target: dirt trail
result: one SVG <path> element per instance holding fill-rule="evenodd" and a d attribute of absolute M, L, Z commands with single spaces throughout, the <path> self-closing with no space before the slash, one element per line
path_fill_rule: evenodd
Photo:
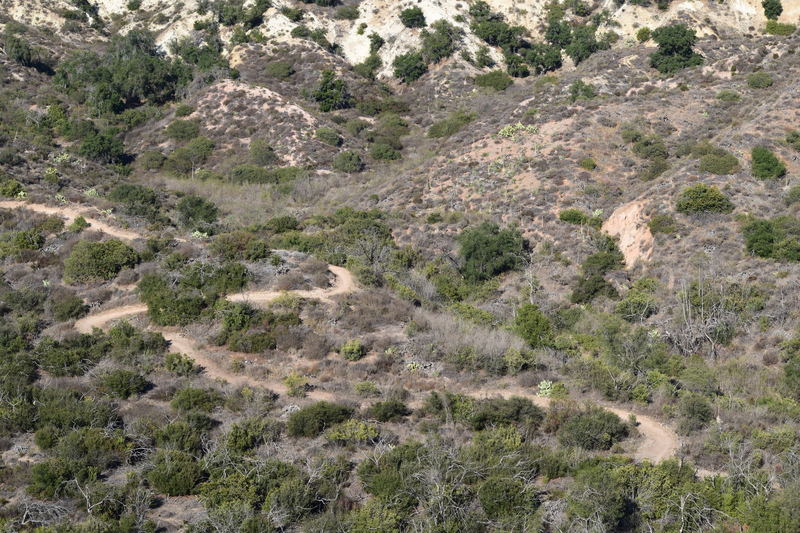
<path fill-rule="evenodd" d="M 144 238 L 143 236 L 133 231 L 126 230 L 109 224 L 98 218 L 89 214 L 93 210 L 97 212 L 96 208 L 85 206 L 62 206 L 58 207 L 41 204 L 30 203 L 22 201 L 0 201 L 0 208 L 11 209 L 21 208 L 48 215 L 53 215 L 65 218 L 69 221 L 72 221 L 79 216 L 83 216 L 90 225 L 88 229 L 102 232 L 108 235 L 122 240 L 129 241 Z"/>
<path fill-rule="evenodd" d="M 647 460 L 656 463 L 674 456 L 680 446 L 680 442 L 676 434 L 671 429 L 648 416 L 634 413 L 601 402 L 599 404 L 605 409 L 615 414 L 624 420 L 633 414 L 638 422 L 637 428 L 641 435 L 637 448 L 631 455 L 637 461 Z M 479 398 L 494 397 L 499 396 L 505 398 L 514 396 L 523 397 L 530 400 L 535 404 L 545 408 L 549 406 L 551 399 L 539 396 L 520 387 L 510 387 L 508 388 L 489 388 L 467 393 L 471 396 Z"/>
<path fill-rule="evenodd" d="M 246 374 L 238 374 L 225 369 L 209 355 L 209 350 L 199 349 L 194 339 L 177 330 L 153 327 L 152 330 L 161 332 L 175 350 L 188 356 L 205 369 L 205 374 L 213 379 L 221 379 L 237 386 L 265 387 L 281 394 L 287 394 L 287 388 L 281 381 L 253 377 Z M 606 409 L 626 420 L 632 413 L 636 416 L 642 439 L 632 456 L 636 460 L 661 461 L 674 455 L 679 447 L 679 438 L 670 428 L 645 415 L 640 415 L 610 405 L 600 404 Z M 82 333 L 90 333 L 94 327 L 102 329 L 114 321 L 130 316 L 145 313 L 147 309 L 145 304 L 130 304 L 94 313 L 75 322 L 75 329 Z M 354 292 L 357 288 L 351 272 L 341 267 L 329 265 L 329 269 L 336 279 L 332 287 L 287 292 L 305 298 L 312 298 L 332 304 L 332 296 Z M 551 401 L 516 386 L 501 389 L 495 386 L 466 392 L 471 396 L 479 398 L 497 396 L 505 397 L 520 396 L 528 399 L 542 407 L 547 407 Z M 48 214 L 69 217 L 80 215 L 81 209 L 73 207 L 62 207 L 58 208 L 22 202 L 0 202 L 0 207 L 24 208 Z M 247 302 L 257 305 L 264 305 L 287 293 L 278 291 L 248 291 L 228 296 L 228 300 Z M 101 221 L 97 224 L 88 219 L 96 229 L 122 239 L 131 240 L 141 238 L 138 234 L 110 226 Z M 337 399 L 335 395 L 326 391 L 310 390 L 306 396 L 311 399 L 333 401 Z M 633 208 L 637 213 L 641 211 L 641 205 Z"/>

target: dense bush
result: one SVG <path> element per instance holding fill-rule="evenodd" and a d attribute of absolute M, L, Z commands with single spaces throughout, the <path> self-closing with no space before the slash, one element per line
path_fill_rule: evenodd
<path fill-rule="evenodd" d="M 252 163 L 263 166 L 271 165 L 277 162 L 278 157 L 272 146 L 265 139 L 254 139 L 250 142 L 249 149 L 249 153 Z"/>
<path fill-rule="evenodd" d="M 0 196 L 11 197 L 15 197 L 24 191 L 22 184 L 16 180 L 12 178 L 8 178 L 0 182 Z"/>
<path fill-rule="evenodd" d="M 752 170 L 753 176 L 762 179 L 773 179 L 781 177 L 785 175 L 787 170 L 785 165 L 778 158 L 775 154 L 765 147 L 758 146 L 753 148 L 751 152 L 752 166 Z"/>
<path fill-rule="evenodd" d="M 123 183 L 116 186 L 109 194 L 109 199 L 123 204 L 126 212 L 131 215 L 144 217 L 150 220 L 156 220 L 159 214 L 161 203 L 155 191 L 151 188 L 133 184 Z"/>
<path fill-rule="evenodd" d="M 165 167 L 170 171 L 180 175 L 193 175 L 199 168 L 211 155 L 215 147 L 214 142 L 205 137 L 197 137 L 188 142 L 187 144 L 173 151 L 168 157 L 165 162 Z"/>
<path fill-rule="evenodd" d="M 327 112 L 335 110 L 349 108 L 353 106 L 353 99 L 344 81 L 336 78 L 334 72 L 330 70 L 324 70 L 321 75 L 321 79 L 317 88 L 312 95 L 313 100 L 319 104 L 320 111 Z"/>
<path fill-rule="evenodd" d="M 333 161 L 333 168 L 341 172 L 352 173 L 356 173 L 362 171 L 364 167 L 364 163 L 362 161 L 360 156 L 355 151 L 345 151 L 338 154 Z"/>
<path fill-rule="evenodd" d="M 501 229 L 496 224 L 485 222 L 477 226 L 466 229 L 457 237 L 460 248 L 460 253 L 464 261 L 462 272 L 469 281 L 484 281 L 510 270 L 517 268 L 520 263 L 525 244 L 521 234 L 516 228 Z"/>
<path fill-rule="evenodd" d="M 428 63 L 437 63 L 446 58 L 451 56 L 459 47 L 463 38 L 464 31 L 443 19 L 435 22 L 430 26 L 432 31 L 426 30 L 421 31 L 421 39 L 422 43 L 421 52 L 424 60 Z"/>
<path fill-rule="evenodd" d="M 779 36 L 788 36 L 794 34 L 797 29 L 796 25 L 788 23 L 780 23 L 775 20 L 768 20 L 765 27 L 765 31 L 767 34 Z"/>
<path fill-rule="evenodd" d="M 125 155 L 123 142 L 111 132 L 107 131 L 103 132 L 94 132 L 84 138 L 79 147 L 78 152 L 83 157 L 104 163 L 119 163 L 123 161 Z"/>
<path fill-rule="evenodd" d="M 370 157 L 376 160 L 381 160 L 386 161 L 397 160 L 402 157 L 401 153 L 394 147 L 388 143 L 380 142 L 372 143 L 369 152 Z"/>
<path fill-rule="evenodd" d="M 572 208 L 563 210 L 559 214 L 559 220 L 572 224 L 590 226 L 599 229 L 602 224 L 602 219 L 588 215 L 579 209 Z"/>
<path fill-rule="evenodd" d="M 430 126 L 427 132 L 427 136 L 433 138 L 445 138 L 455 134 L 459 131 L 466 125 L 473 121 L 476 117 L 475 113 L 470 113 L 463 111 L 457 111 L 452 113 L 445 119 L 435 123 Z"/>
<path fill-rule="evenodd" d="M 135 372 L 127 370 L 115 370 L 104 374 L 99 378 L 99 382 L 101 389 L 114 396 L 119 398 L 126 399 L 131 396 L 140 394 L 146 391 L 150 384 L 143 376 Z"/>
<path fill-rule="evenodd" d="M 405 417 L 411 414 L 412 411 L 406 406 L 406 404 L 398 400 L 387 400 L 389 401 L 378 402 L 369 408 L 367 412 L 369 416 L 381 422 L 391 422 L 400 421 Z"/>
<path fill-rule="evenodd" d="M 550 321 L 544 313 L 537 307 L 531 304 L 524 304 L 518 308 L 514 322 L 514 331 L 527 342 L 531 348 L 538 348 L 546 345 L 551 341 L 552 329 Z"/>
<path fill-rule="evenodd" d="M 153 462 L 153 467 L 147 474 L 147 478 L 156 490 L 169 496 L 181 496 L 193 494 L 195 488 L 202 479 L 203 473 L 199 464 L 188 454 L 175 450 L 162 450 L 157 453 Z"/>
<path fill-rule="evenodd" d="M 510 398 L 493 398 L 482 400 L 473 405 L 471 411 L 465 420 L 472 429 L 478 431 L 497 426 L 518 425 L 530 431 L 534 430 L 540 425 L 544 418 L 544 412 L 530 400 L 522 397 L 512 397 Z"/>
<path fill-rule="evenodd" d="M 156 44 L 154 37 L 146 31 L 135 29 L 122 36 L 115 36 L 106 52 L 100 55 L 87 51 L 75 52 L 60 64 L 56 72 L 55 83 L 69 94 L 85 101 L 97 114 L 110 113 L 120 113 L 126 109 L 138 106 L 145 102 L 156 104 L 164 103 L 174 98 L 177 89 L 190 80 L 191 69 L 180 60 L 168 59 Z"/>
<path fill-rule="evenodd" d="M 188 195 L 180 199 L 177 205 L 177 209 L 180 215 L 180 221 L 185 226 L 192 226 L 203 223 L 211 224 L 217 220 L 218 214 L 218 209 L 213 203 L 201 197 L 193 195 Z"/>
<path fill-rule="evenodd" d="M 400 19 L 404 26 L 411 28 L 421 28 L 426 26 L 426 22 L 424 14 L 421 8 L 415 6 L 410 8 L 404 9 L 399 14 Z"/>
<path fill-rule="evenodd" d="M 679 430 L 683 433 L 688 433 L 700 429 L 713 419 L 713 410 L 709 400 L 699 394 L 691 393 L 687 393 L 681 399 L 679 403 L 679 413 L 680 417 L 679 426 Z"/>
<path fill-rule="evenodd" d="M 768 20 L 776 20 L 780 16 L 783 11 L 783 8 L 781 0 L 763 0 L 762 5 L 765 15 Z"/>
<path fill-rule="evenodd" d="M 169 124 L 165 130 L 166 137 L 178 141 L 188 141 L 199 136 L 200 130 L 199 120 L 175 120 Z"/>
<path fill-rule="evenodd" d="M 190 387 L 186 387 L 175 392 L 171 404 L 173 407 L 182 411 L 195 411 L 210 412 L 222 404 L 222 397 L 217 391 Z"/>
<path fill-rule="evenodd" d="M 533 69 L 536 74 L 542 74 L 559 69 L 562 65 L 562 59 L 561 50 L 556 46 L 540 43 L 533 43 L 524 53 L 525 60 Z"/>
<path fill-rule="evenodd" d="M 660 27 L 651 33 L 652 38 L 658 45 L 658 51 L 650 55 L 650 65 L 665 74 L 672 74 L 684 68 L 696 66 L 703 62 L 703 58 L 693 50 L 696 40 L 696 33 L 683 24 Z"/>
<path fill-rule="evenodd" d="M 54 318 L 58 321 L 65 321 L 79 318 L 88 313 L 89 306 L 84 303 L 83 299 L 79 297 L 74 293 L 65 291 L 57 293 L 51 298 L 51 311 Z"/>
<path fill-rule="evenodd" d="M 559 428 L 558 433 L 559 442 L 564 446 L 576 446 L 588 450 L 607 450 L 614 444 L 628 436 L 628 426 L 616 415 L 599 407 L 593 407 L 569 417 Z"/>
<path fill-rule="evenodd" d="M 748 252 L 759 257 L 768 258 L 785 261 L 800 261 L 800 220 L 786 215 L 769 220 L 761 219 L 752 219 L 743 225 L 742 230 Z"/>
<path fill-rule="evenodd" d="M 303 408 L 291 414 L 288 420 L 287 427 L 287 431 L 290 436 L 297 437 L 315 437 L 319 435 L 327 428 L 344 421 L 350 418 L 353 413 L 352 409 L 344 406 L 327 402 L 321 401 Z"/>
<path fill-rule="evenodd" d="M 800 151 L 800 130 L 793 130 L 788 132 L 785 138 L 786 143 L 795 150 Z"/>
<path fill-rule="evenodd" d="M 266 65 L 265 72 L 267 76 L 280 79 L 284 79 L 288 78 L 294 74 L 295 70 L 292 64 L 286 61 L 272 61 Z"/>
<path fill-rule="evenodd" d="M 366 355 L 366 349 L 363 344 L 359 339 L 353 339 L 348 341 L 341 346 L 339 350 L 340 355 L 349 361 L 358 361 Z"/>
<path fill-rule="evenodd" d="M 683 189 L 676 202 L 676 210 L 681 213 L 690 214 L 709 212 L 716 213 L 729 213 L 734 210 L 734 205 L 727 196 L 720 191 L 716 187 L 703 184 L 697 184 Z"/>
<path fill-rule="evenodd" d="M 774 81 L 772 77 L 769 73 L 765 72 L 757 72 L 750 74 L 747 78 L 747 83 L 749 87 L 754 88 L 760 89 L 767 88 L 773 85 Z"/>
<path fill-rule="evenodd" d="M 504 90 L 510 86 L 513 82 L 511 77 L 501 70 L 494 70 L 487 73 L 477 75 L 474 80 L 475 85 L 480 87 L 491 88 L 500 91 Z"/>
<path fill-rule="evenodd" d="M 427 72 L 427 65 L 420 52 L 411 51 L 407 53 L 396 56 L 392 64 L 394 71 L 394 76 L 406 83 L 410 83 L 418 79 Z"/>
<path fill-rule="evenodd" d="M 333 128 L 322 127 L 317 129 L 315 133 L 315 137 L 324 143 L 334 147 L 342 145 L 342 139 L 339 135 Z"/>
<path fill-rule="evenodd" d="M 528 492 L 522 481 L 499 475 L 495 475 L 484 480 L 478 487 L 477 496 L 482 508 L 489 519 L 498 520 L 509 517 L 521 512 L 531 512 L 535 510 L 537 501 L 535 495 Z"/>
<path fill-rule="evenodd" d="M 77 283 L 98 280 L 111 280 L 124 268 L 129 268 L 135 266 L 139 260 L 137 252 L 120 241 L 112 239 L 107 241 L 99 242 L 80 241 L 72 249 L 69 256 L 64 260 L 64 280 L 68 283 Z"/>
<path fill-rule="evenodd" d="M 739 170 L 739 163 L 737 158 L 731 153 L 721 150 L 721 151 L 704 155 L 700 158 L 700 171 L 707 172 L 718 175 L 727 175 L 735 173 Z"/>

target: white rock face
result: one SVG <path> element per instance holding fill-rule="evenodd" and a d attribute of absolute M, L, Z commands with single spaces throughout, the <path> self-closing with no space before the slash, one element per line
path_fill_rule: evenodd
<path fill-rule="evenodd" d="M 402 9 L 414 6 L 421 7 L 428 25 L 443 18 L 465 31 L 464 48 L 473 54 L 483 43 L 469 31 L 468 0 L 425 0 L 421 1 L 363 0 L 359 5 L 360 17 L 354 21 L 333 19 L 334 8 L 308 10 L 302 23 L 311 29 L 324 29 L 328 40 L 339 45 L 346 60 L 352 64 L 363 62 L 369 54 L 369 35 L 374 32 L 386 40 L 379 54 L 384 64 L 378 76 L 390 78 L 394 57 L 420 47 L 420 29 L 408 29 L 400 23 L 399 14 Z M 633 39 L 637 30 L 644 25 L 653 29 L 677 19 L 689 18 L 701 36 L 715 33 L 715 28 L 720 31 L 749 32 L 751 27 L 758 29 L 765 24 L 761 0 L 729 0 L 723 4 L 701 0 L 674 0 L 667 11 L 624 4 L 620 7 L 615 0 L 602 0 L 600 7 L 610 13 L 616 24 L 603 27 L 601 31 L 613 30 L 622 36 L 620 46 Z M 100 15 L 107 21 L 113 17 L 121 22 L 123 32 L 138 26 L 144 21 L 155 34 L 158 43 L 166 49 L 170 42 L 190 34 L 196 21 L 209 17 L 196 14 L 198 0 L 185 0 L 180 3 L 164 0 L 143 0 L 140 9 L 132 12 L 127 8 L 128 0 L 97 0 Z M 0 9 L 22 22 L 59 29 L 64 22 L 58 11 L 75 8 L 65 0 L 0 0 Z M 510 24 L 526 26 L 530 31 L 532 40 L 540 39 L 547 0 L 486 0 L 493 10 L 503 14 Z M 293 0 L 277 0 L 264 16 L 265 22 L 257 30 L 277 43 L 292 40 L 290 33 L 298 25 L 279 13 L 281 7 L 305 6 Z M 800 1 L 785 3 L 781 21 L 797 23 L 800 16 Z M 498 50 L 491 50 L 495 60 L 501 62 L 503 57 Z M 230 36 L 230 30 L 222 29 L 223 40 Z M 358 29 L 363 25 L 367 27 L 359 34 Z M 246 5 L 252 4 L 254 0 L 247 0 Z"/>

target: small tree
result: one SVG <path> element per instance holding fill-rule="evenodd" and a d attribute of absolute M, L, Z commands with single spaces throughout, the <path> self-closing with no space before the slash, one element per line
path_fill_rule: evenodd
<path fill-rule="evenodd" d="M 783 162 L 780 161 L 775 154 L 765 147 L 753 147 L 751 152 L 752 162 L 752 172 L 754 176 L 760 179 L 773 179 L 781 177 L 785 175 L 787 170 Z"/>
<path fill-rule="evenodd" d="M 466 278 L 472 281 L 484 281 L 502 273 L 517 268 L 520 264 L 525 245 L 521 233 L 516 229 L 501 229 L 496 224 L 485 222 L 478 226 L 464 230 L 457 239 L 460 245 L 460 251 L 464 261 L 462 272 Z"/>
<path fill-rule="evenodd" d="M 781 0 L 763 0 L 762 5 L 766 18 L 770 20 L 777 20 L 780 15 L 783 13 L 783 8 Z"/>
<path fill-rule="evenodd" d="M 727 196 L 720 191 L 716 187 L 703 184 L 698 184 L 686 188 L 680 195 L 676 203 L 676 210 L 682 213 L 689 214 L 708 212 L 721 213 L 729 213 L 734 210 L 734 205 Z"/>
<path fill-rule="evenodd" d="M 421 28 L 426 26 L 426 20 L 423 12 L 421 8 L 415 6 L 415 7 L 408 8 L 401 11 L 399 17 L 404 26 L 411 28 Z"/>
<path fill-rule="evenodd" d="M 549 343 L 552 335 L 552 329 L 550 321 L 544 313 L 536 306 L 532 304 L 527 303 L 518 308 L 514 324 L 514 330 L 533 348 L 538 348 Z"/>
<path fill-rule="evenodd" d="M 351 108 L 353 104 L 353 100 L 344 81 L 336 78 L 334 72 L 330 70 L 323 70 L 319 85 L 312 95 L 313 99 L 319 104 L 320 111 L 327 112 L 334 110 Z"/>
<path fill-rule="evenodd" d="M 394 68 L 394 76 L 406 83 L 410 83 L 418 79 L 427 72 L 427 66 L 420 52 L 412 51 L 405 54 L 398 55 L 394 60 L 392 64 Z"/>
<path fill-rule="evenodd" d="M 652 67 L 665 74 L 672 74 L 681 69 L 701 64 L 703 60 L 701 56 L 693 51 L 696 40 L 696 33 L 683 24 L 660 27 L 652 32 L 652 38 L 658 45 L 658 51 L 650 55 L 650 62 Z"/>

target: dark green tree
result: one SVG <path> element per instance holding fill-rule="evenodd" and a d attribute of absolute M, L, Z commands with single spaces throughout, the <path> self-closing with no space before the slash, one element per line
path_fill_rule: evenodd
<path fill-rule="evenodd" d="M 658 50 L 650 56 L 650 65 L 665 74 L 672 74 L 684 68 L 700 65 L 704 59 L 692 49 L 697 41 L 695 32 L 682 23 L 668 26 L 661 27 L 652 32 L 652 38 L 658 45 Z"/>
<path fill-rule="evenodd" d="M 323 70 L 319 85 L 312 95 L 313 99 L 319 104 L 320 111 L 327 112 L 340 109 L 346 109 L 352 107 L 353 103 L 353 98 L 350 94 L 344 81 L 336 78 L 334 72 L 330 70 Z"/>
<path fill-rule="evenodd" d="M 782 13 L 783 12 L 783 8 L 781 0 L 763 0 L 762 5 L 766 18 L 770 20 L 777 20 Z"/>
<path fill-rule="evenodd" d="M 457 240 L 460 245 L 460 253 L 465 262 L 461 272 L 469 280 L 473 282 L 485 281 L 504 272 L 517 268 L 520 263 L 525 244 L 520 232 L 516 228 L 501 229 L 496 224 L 485 222 L 478 226 L 466 229 L 458 236 Z"/>

